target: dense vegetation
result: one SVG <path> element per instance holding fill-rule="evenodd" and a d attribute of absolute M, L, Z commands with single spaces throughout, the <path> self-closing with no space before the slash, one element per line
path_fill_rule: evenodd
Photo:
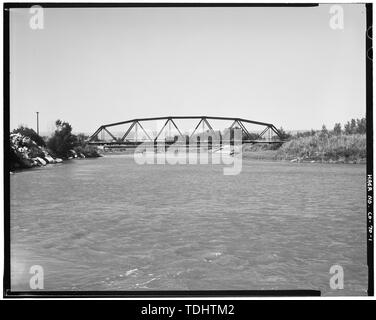
<path fill-rule="evenodd" d="M 38 160 L 49 155 L 43 149 L 43 148 L 36 143 L 28 136 L 23 136 L 20 132 L 10 133 L 10 147 L 9 151 L 10 161 L 10 169 L 12 170 L 20 168 L 30 168 L 39 164 L 41 164 Z"/>
<path fill-rule="evenodd" d="M 365 134 L 350 134 L 348 135 L 314 135 L 292 139 L 281 146 L 278 150 L 276 155 L 276 159 L 280 159 L 293 160 L 291 159 L 318 161 L 330 161 L 351 162 L 364 160 L 366 157 L 366 138 Z"/>
<path fill-rule="evenodd" d="M 329 131 L 324 124 L 321 130 L 312 130 L 303 132 L 299 132 L 294 135 L 283 132 L 285 136 L 289 141 L 278 147 L 275 157 L 277 159 L 291 160 L 296 159 L 300 161 L 308 160 L 313 161 L 357 162 L 365 160 L 366 156 L 366 118 L 352 119 L 342 127 L 340 123 L 336 123 L 333 129 Z M 270 148 L 276 148 L 275 146 Z"/>
<path fill-rule="evenodd" d="M 77 154 L 82 154 L 86 157 L 92 158 L 93 157 L 98 157 L 101 155 L 99 155 L 97 147 L 90 145 L 86 142 L 88 140 L 89 136 L 86 135 L 81 133 L 76 136 L 76 140 L 73 149 Z"/>
<path fill-rule="evenodd" d="M 28 168 L 49 163 L 54 163 L 62 161 L 61 159 L 68 159 L 76 157 L 84 158 L 89 157 L 100 157 L 97 148 L 86 143 L 87 138 L 84 134 L 73 135 L 71 125 L 67 122 L 56 120 L 56 129 L 54 133 L 51 137 L 44 139 L 36 133 L 33 129 L 22 126 L 12 131 L 10 135 L 10 163 L 11 169 L 24 168 Z"/>
<path fill-rule="evenodd" d="M 27 137 L 34 141 L 38 146 L 45 147 L 46 145 L 46 144 L 43 138 L 36 133 L 33 129 L 21 125 L 16 129 L 13 130 L 12 133 L 15 134 L 19 133 L 20 134 L 23 136 Z"/>
<path fill-rule="evenodd" d="M 72 126 L 68 122 L 64 122 L 58 119 L 55 124 L 56 124 L 56 129 L 53 135 L 48 139 L 47 143 L 47 147 L 53 155 L 63 158 L 68 158 L 76 154 L 80 155 L 84 155 L 86 157 L 98 157 L 99 155 L 96 148 L 87 144 L 86 141 L 87 136 L 83 135 L 84 134 L 74 135 L 72 132 Z"/>
<path fill-rule="evenodd" d="M 66 122 L 60 121 L 62 120 L 57 120 L 55 124 L 56 124 L 56 129 L 54 133 L 47 142 L 47 146 L 52 153 L 56 156 L 64 158 L 67 158 L 71 156 L 71 151 L 74 147 L 76 143 L 76 136 L 72 134 L 72 128 L 70 124 Z"/>

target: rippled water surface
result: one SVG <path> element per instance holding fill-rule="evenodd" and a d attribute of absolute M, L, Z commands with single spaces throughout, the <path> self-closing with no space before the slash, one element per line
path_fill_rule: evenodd
<path fill-rule="evenodd" d="M 221 165 L 137 165 L 130 156 L 108 156 L 91 160 L 73 160 L 65 163 L 17 173 L 11 176 L 11 286 L 13 290 L 29 290 L 30 268 L 34 264 L 44 268 L 44 290 L 201 290 L 316 289 L 327 295 L 365 295 L 367 286 L 366 248 L 365 165 L 298 164 L 278 162 L 244 161 L 241 175 L 225 176 Z M 329 268 L 337 263 L 344 268 L 344 290 L 334 291 L 329 288 Z"/>

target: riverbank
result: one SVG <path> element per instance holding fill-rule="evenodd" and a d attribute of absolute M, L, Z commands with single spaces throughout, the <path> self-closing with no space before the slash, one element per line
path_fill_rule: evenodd
<path fill-rule="evenodd" d="M 294 162 L 327 163 L 366 163 L 366 134 L 353 134 L 351 135 L 335 135 L 331 136 L 321 135 L 308 136 L 308 137 L 293 138 L 280 146 L 276 145 L 263 145 L 261 144 L 245 147 L 243 151 L 243 158 L 255 160 L 278 160 Z"/>
<path fill-rule="evenodd" d="M 366 164 L 366 138 L 365 134 L 354 134 L 352 135 L 340 135 L 334 136 L 316 135 L 305 137 L 293 138 L 281 145 L 277 144 L 256 144 L 243 147 L 242 159 L 268 161 L 281 161 L 313 163 L 341 163 L 362 164 Z M 134 149 L 123 150 L 99 153 L 97 148 L 88 145 L 78 146 L 71 150 L 67 158 L 61 158 L 57 157 L 44 147 L 38 145 L 28 137 L 18 133 L 10 135 L 10 167 L 11 171 L 30 168 L 63 162 L 65 160 L 77 158 L 94 158 L 108 155 L 129 154 L 133 154 Z"/>
<path fill-rule="evenodd" d="M 65 158 L 60 158 L 51 153 L 47 148 L 40 146 L 30 138 L 19 133 L 10 134 L 10 170 L 14 171 L 22 169 L 26 169 L 43 166 L 50 164 L 62 163 L 64 160 L 68 160 L 76 158 L 92 158 L 101 156 L 98 152 L 91 147 L 83 147 L 79 146 L 74 150 L 70 150 L 69 157 Z"/>
<path fill-rule="evenodd" d="M 337 160 L 329 159 L 328 160 L 324 159 L 315 159 L 307 157 L 299 157 L 279 158 L 278 150 L 263 150 L 265 151 L 243 152 L 243 159 L 248 160 L 271 161 L 281 162 L 283 161 L 287 162 L 306 163 L 321 163 L 344 164 L 366 164 L 366 158 L 351 160 L 342 157 Z"/>

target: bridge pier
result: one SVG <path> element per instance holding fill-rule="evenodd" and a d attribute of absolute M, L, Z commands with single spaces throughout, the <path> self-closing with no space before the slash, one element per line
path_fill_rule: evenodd
<path fill-rule="evenodd" d="M 189 162 L 189 152 L 190 140 L 188 135 L 186 135 L 185 138 L 185 142 L 186 156 L 186 160 L 188 164 Z"/>

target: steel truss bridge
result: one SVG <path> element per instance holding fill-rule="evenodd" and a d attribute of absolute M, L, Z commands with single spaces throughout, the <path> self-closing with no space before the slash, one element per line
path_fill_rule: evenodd
<path fill-rule="evenodd" d="M 220 130 L 216 130 L 209 121 L 220 120 L 233 122 L 230 126 L 226 128 L 230 133 L 233 128 L 241 129 L 242 133 L 242 144 L 249 143 L 284 143 L 281 133 L 273 124 L 240 118 L 218 117 L 210 116 L 168 116 L 166 117 L 160 117 L 133 119 L 125 121 L 102 125 L 89 137 L 88 143 L 94 145 L 100 145 L 110 147 L 134 147 L 147 142 L 154 144 L 158 143 L 171 144 L 175 143 L 178 138 L 183 138 L 187 143 L 194 137 L 200 139 L 198 129 L 202 124 L 202 133 L 204 133 L 204 126 L 208 127 L 205 132 L 217 137 L 222 141 L 222 136 Z M 197 120 L 197 124 L 194 128 L 193 132 L 189 134 L 183 133 L 176 122 L 182 120 Z M 154 134 L 147 132 L 144 127 L 145 123 L 151 121 L 164 121 L 164 124 L 160 130 Z M 125 125 L 129 125 L 128 130 L 122 131 L 120 136 L 116 136 L 113 132 Z M 253 125 L 260 129 L 256 132 L 251 132 L 247 129 L 247 125 Z M 162 138 L 162 132 L 169 126 L 169 135 Z M 138 133 L 139 128 L 144 136 L 144 139 L 138 139 Z M 171 126 L 178 135 L 171 136 Z M 104 134 L 110 139 L 103 139 Z M 102 140 L 99 136 L 102 135 Z"/>

